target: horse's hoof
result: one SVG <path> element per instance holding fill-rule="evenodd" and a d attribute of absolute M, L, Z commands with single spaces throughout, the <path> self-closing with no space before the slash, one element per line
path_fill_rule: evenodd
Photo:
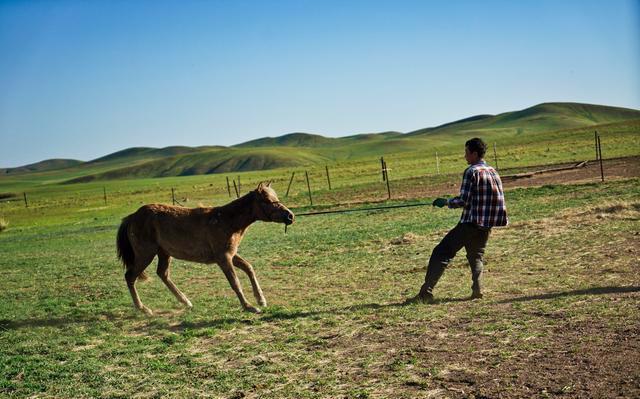
<path fill-rule="evenodd" d="M 267 306 L 267 302 L 265 298 L 262 298 L 258 299 L 258 304 L 263 307 L 266 307 Z"/>
<path fill-rule="evenodd" d="M 185 303 L 184 301 L 184 306 L 189 309 L 192 309 L 193 307 L 192 303 L 188 300 Z"/>
<path fill-rule="evenodd" d="M 146 315 L 149 316 L 153 316 L 153 311 L 149 308 L 145 306 L 142 306 L 142 307 L 138 309 Z"/>
<path fill-rule="evenodd" d="M 252 306 L 247 306 L 246 308 L 245 306 L 245 311 L 258 314 L 263 312 L 260 309 Z"/>

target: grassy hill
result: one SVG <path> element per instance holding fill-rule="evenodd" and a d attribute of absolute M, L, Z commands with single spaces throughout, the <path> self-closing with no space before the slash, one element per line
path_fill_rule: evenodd
<path fill-rule="evenodd" d="M 22 173 L 35 172 L 41 172 L 51 170 L 63 169 L 66 168 L 79 165 L 83 163 L 83 161 L 70 159 L 50 159 L 19 167 L 12 168 L 8 168 L 0 169 L 0 175 L 18 174 Z"/>
<path fill-rule="evenodd" d="M 219 146 L 203 146 L 199 147 L 177 146 L 172 146 L 163 148 L 141 147 L 134 147 L 119 151 L 93 160 L 88 162 L 93 164 L 113 161 L 120 162 L 124 160 L 132 160 L 160 158 L 194 153 L 225 149 L 227 147 Z"/>
<path fill-rule="evenodd" d="M 291 133 L 276 138 L 268 137 L 254 140 L 239 144 L 233 147 L 241 148 L 260 147 L 276 147 L 280 146 L 293 147 L 316 147 L 326 145 L 331 145 L 334 143 L 334 139 L 315 134 L 305 133 Z"/>
<path fill-rule="evenodd" d="M 310 147 L 314 148 L 323 147 L 334 147 L 360 143 L 365 142 L 378 142 L 384 140 L 396 138 L 403 136 L 401 132 L 383 132 L 379 133 L 366 133 L 337 138 L 324 137 L 320 135 L 307 133 L 293 133 L 274 138 L 268 137 L 250 141 L 233 146 L 237 148 L 266 147 Z"/>
<path fill-rule="evenodd" d="M 129 178 L 185 176 L 241 171 L 260 170 L 322 162 L 325 158 L 320 155 L 300 150 L 290 151 L 283 149 L 274 149 L 270 148 L 262 149 L 251 148 L 245 149 L 228 149 L 194 152 L 183 155 L 170 156 L 104 172 L 82 176 L 67 181 L 64 183 L 74 183 L 103 180 Z"/>
<path fill-rule="evenodd" d="M 589 104 L 569 103 L 544 103 L 520 111 L 508 112 L 493 116 L 489 115 L 481 115 L 446 124 L 436 127 L 423 129 L 408 133 L 408 137 L 418 137 L 428 135 L 462 135 L 490 133 L 495 132 L 520 134 L 567 129 L 635 119 L 640 119 L 640 111 L 623 108 Z"/>
<path fill-rule="evenodd" d="M 471 136 L 481 136 L 487 141 L 516 146 L 520 152 L 522 143 L 545 140 L 551 143 L 561 141 L 568 137 L 587 134 L 589 129 L 599 126 L 607 126 L 615 131 L 626 132 L 638 131 L 633 121 L 640 121 L 640 111 L 636 110 L 598 105 L 571 103 L 544 103 L 522 110 L 493 115 L 477 115 L 435 127 L 422 129 L 404 134 L 399 132 L 368 133 L 336 138 L 306 133 L 293 133 L 274 138 L 270 137 L 254 140 L 231 147 L 213 146 L 192 147 L 176 146 L 163 148 L 139 147 L 125 149 L 88 162 L 69 160 L 50 160 L 18 168 L 2 169 L 2 179 L 18 174 L 36 184 L 40 182 L 55 183 L 76 183 L 102 180 L 180 176 L 298 167 L 306 165 L 316 165 L 398 154 L 414 154 L 406 156 L 419 159 L 426 153 L 439 152 L 442 156 L 459 154 L 462 143 Z"/>

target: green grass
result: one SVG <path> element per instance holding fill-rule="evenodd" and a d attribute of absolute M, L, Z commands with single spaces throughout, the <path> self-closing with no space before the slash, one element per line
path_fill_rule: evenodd
<path fill-rule="evenodd" d="M 573 357 L 603 348 L 625 348 L 625 341 L 609 338 L 638 323 L 637 308 L 640 282 L 636 268 L 640 180 L 634 179 L 602 183 L 517 189 L 507 192 L 512 227 L 494 232 L 487 254 L 486 300 L 460 302 L 469 292 L 470 278 L 462 253 L 453 263 L 436 289 L 439 304 L 399 306 L 419 289 L 430 250 L 457 221 L 459 212 L 423 207 L 315 217 L 300 217 L 285 236 L 280 225 L 259 223 L 251 227 L 239 252 L 254 264 L 269 304 L 263 315 L 244 314 L 218 267 L 174 261 L 172 278 L 194 304 L 193 311 L 183 311 L 157 277 L 139 285 L 141 299 L 158 314 L 150 319 L 134 312 L 115 256 L 114 239 L 119 219 L 137 206 L 127 195 L 112 205 L 90 208 L 72 207 L 59 214 L 56 207 L 12 210 L 12 228 L 0 235 L 0 270 L 4 271 L 0 300 L 0 395 L 7 397 L 345 397 L 418 397 L 439 394 L 513 397 L 544 396 L 544 392 L 570 391 L 583 396 L 607 396 L 589 381 L 597 376 L 566 366 L 578 362 Z M 528 376 L 547 374 L 544 367 L 560 370 L 550 378 L 524 382 Z M 626 368 L 616 363 L 621 375 L 638 375 L 632 357 Z M 621 389 L 623 383 L 603 371 L 604 384 Z M 638 393 L 633 387 L 620 391 L 628 397 Z M 409 238 L 404 244 L 392 244 L 401 235 Z M 241 277 L 246 292 L 251 292 L 246 277 Z"/>
<path fill-rule="evenodd" d="M 171 187 L 187 206 L 224 204 L 229 201 L 224 174 L 97 181 L 80 184 L 58 184 L 86 173 L 74 168 L 4 177 L 0 180 L 0 217 L 11 226 L 0 234 L 0 397 L 238 397 L 504 397 L 542 397 L 566 395 L 581 397 L 637 397 L 640 365 L 637 359 L 640 287 L 637 241 L 640 217 L 640 178 L 616 179 L 604 182 L 511 189 L 506 195 L 512 226 L 493 231 L 486 257 L 486 297 L 481 301 L 464 301 L 470 290 L 470 276 L 462 253 L 447 270 L 435 293 L 440 302 L 430 306 L 400 304 L 419 289 L 431 250 L 459 218 L 459 211 L 421 207 L 298 218 L 285 235 L 281 225 L 257 223 L 250 228 L 239 252 L 254 265 L 269 304 L 261 315 L 244 313 L 218 266 L 173 261 L 172 278 L 194 304 L 194 310 L 184 311 L 157 277 L 139 285 L 141 299 L 157 313 L 151 319 L 134 312 L 115 253 L 115 234 L 121 218 L 148 202 L 171 203 Z M 398 139 L 389 133 L 386 148 L 375 145 L 381 138 L 347 138 L 352 144 L 338 149 L 318 149 L 320 156 L 330 158 L 332 190 L 327 187 L 324 165 L 227 174 L 242 183 L 242 193 L 253 189 L 260 180 L 271 180 L 283 201 L 299 213 L 309 209 L 304 172 L 309 172 L 316 210 L 335 204 L 386 199 L 386 186 L 380 181 L 379 150 L 384 148 L 395 199 L 389 204 L 427 202 L 429 189 L 442 188 L 446 195 L 456 191 L 465 164 L 461 153 L 464 136 L 439 139 L 415 138 L 412 152 L 392 147 Z M 591 126 L 567 130 L 526 134 L 501 131 L 498 148 L 502 173 L 530 166 L 593 159 L 593 132 Z M 605 158 L 635 155 L 640 121 L 599 125 Z M 131 163 L 142 162 L 152 149 L 138 149 L 127 154 Z M 92 166 L 92 172 L 104 173 L 118 166 L 113 159 Z M 284 196 L 292 171 L 296 172 L 290 195 Z M 169 148 L 155 155 L 179 154 L 183 148 Z M 441 157 L 441 174 L 435 172 L 435 150 Z M 246 293 L 251 293 L 247 279 L 240 275 Z M 278 152 L 265 146 L 257 151 Z"/>

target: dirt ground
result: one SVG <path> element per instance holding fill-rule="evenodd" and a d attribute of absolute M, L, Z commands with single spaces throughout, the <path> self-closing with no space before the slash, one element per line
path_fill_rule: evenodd
<path fill-rule="evenodd" d="M 509 336 L 475 334 L 476 323 L 472 320 L 443 321 L 438 334 L 431 334 L 427 339 L 418 333 L 414 338 L 406 332 L 412 328 L 402 325 L 403 332 L 386 330 L 383 334 L 357 337 L 368 351 L 381 347 L 394 346 L 393 338 L 402 336 L 404 346 L 414 353 L 423 352 L 430 360 L 449 365 L 435 376 L 429 370 L 416 370 L 414 386 L 408 381 L 407 392 L 415 388 L 416 397 L 451 398 L 512 398 L 535 397 L 606 398 L 633 398 L 640 392 L 640 324 L 636 316 L 631 317 L 632 322 L 616 327 L 594 317 L 575 322 L 561 312 L 555 313 L 542 312 L 534 315 L 540 325 L 548 325 L 545 338 L 538 338 L 536 349 L 521 350 L 516 342 L 509 342 Z M 505 189 L 561 184 L 601 182 L 600 164 L 592 160 L 586 166 L 574 169 L 541 173 L 521 178 L 509 177 L 515 174 L 576 165 L 572 163 L 500 171 Z M 417 178 L 396 185 L 393 198 L 415 199 L 458 194 L 459 177 L 454 181 L 430 186 L 425 179 Z M 602 247 L 594 250 L 611 258 L 600 262 L 620 262 L 622 258 L 629 268 L 628 281 L 634 282 L 640 259 L 639 230 L 612 247 Z M 638 220 L 640 209 L 636 203 L 622 213 L 615 209 L 599 214 L 574 214 L 554 220 L 553 226 L 571 232 L 586 217 L 603 224 L 610 216 Z M 603 164 L 605 181 L 640 177 L 640 156 L 604 160 Z M 590 294 L 628 303 L 634 301 L 640 289 L 637 284 L 625 287 L 598 287 L 589 292 L 571 292 L 566 295 Z M 545 294 L 516 298 L 501 305 L 498 319 L 518 319 L 520 310 L 511 308 L 514 303 L 554 298 Z M 552 234 L 544 222 L 535 226 L 512 226 L 512 230 L 540 228 L 539 235 Z M 499 346 L 507 355 L 495 350 L 497 339 Z M 403 353 L 396 353 L 396 357 L 402 358 Z M 481 375 L 476 370 L 486 370 Z"/>
<path fill-rule="evenodd" d="M 504 187 L 518 187 L 537 186 L 551 184 L 588 182 L 597 182 L 601 181 L 601 176 L 600 163 L 593 161 L 587 163 L 584 167 L 568 170 L 538 174 L 528 177 L 518 179 L 510 177 L 510 170 L 501 171 Z M 640 177 L 640 156 L 630 157 L 610 159 L 603 161 L 603 168 L 605 180 L 635 177 Z M 569 163 L 550 166 L 527 168 L 527 171 L 541 170 L 575 165 L 575 163 Z"/>
<path fill-rule="evenodd" d="M 341 342 L 337 340 L 335 345 L 345 351 L 345 357 L 358 357 L 364 353 L 388 351 L 389 360 L 375 372 L 382 381 L 389 372 L 389 364 L 402 363 L 416 355 L 437 366 L 435 371 L 417 365 L 411 369 L 415 378 L 406 381 L 404 389 L 387 392 L 390 397 L 461 398 L 539 398 L 552 397 L 581 398 L 637 398 L 640 391 L 640 319 L 635 311 L 640 288 L 637 283 L 640 248 L 637 244 L 640 231 L 617 232 L 598 243 L 590 236 L 583 242 L 569 244 L 581 258 L 593 260 L 594 265 L 612 265 L 595 271 L 573 259 L 569 268 L 563 271 L 579 280 L 592 279 L 601 286 L 585 289 L 506 296 L 488 308 L 485 318 L 448 317 L 427 326 L 411 323 L 385 326 L 385 330 L 364 333 Z M 509 230 L 496 232 L 497 236 L 522 235 L 547 239 L 580 233 L 583 225 L 597 226 L 617 221 L 640 221 L 640 203 L 634 202 L 604 208 L 574 209 L 544 220 L 514 223 Z M 613 321 L 583 313 L 579 316 L 581 305 L 618 309 L 618 317 Z M 529 305 L 542 300 L 549 301 L 580 296 L 585 298 L 567 307 L 537 308 Z M 516 325 L 513 330 L 499 329 L 489 332 L 481 330 L 488 324 L 501 323 Z M 614 274 L 622 279 L 626 285 L 608 283 Z M 340 370 L 355 380 L 359 378 L 356 370 Z M 518 335 L 518 328 L 536 333 L 531 335 Z M 547 257 L 554 263 L 560 255 L 550 252 Z"/>
<path fill-rule="evenodd" d="M 552 171 L 534 174 L 530 177 L 517 178 L 513 175 L 573 166 L 577 163 L 568 163 L 543 165 L 514 169 L 499 169 L 505 190 L 521 187 L 530 187 L 557 184 L 600 182 L 601 178 L 600 164 L 595 161 L 588 161 L 584 167 L 559 171 Z M 433 183 L 434 176 L 423 176 L 395 181 L 391 180 L 391 191 L 393 200 L 411 200 L 458 195 L 463 170 L 458 174 L 447 175 L 447 182 Z M 318 196 L 318 202 L 326 204 L 340 204 L 340 207 L 345 207 L 375 203 L 383 203 L 388 201 L 386 187 L 376 185 L 365 189 L 343 190 L 336 192 L 327 192 Z M 603 160 L 603 168 L 605 181 L 627 178 L 640 177 L 640 156 L 627 157 Z"/>
<path fill-rule="evenodd" d="M 505 190 L 520 187 L 530 187 L 557 184 L 600 182 L 601 178 L 600 163 L 593 161 L 589 161 L 586 166 L 574 169 L 536 174 L 530 177 L 516 178 L 512 175 L 523 173 L 572 166 L 577 163 L 569 163 L 535 166 L 516 170 L 512 169 L 499 170 Z M 424 178 L 409 179 L 403 184 L 395 184 L 393 188 L 393 199 L 411 199 L 436 196 L 448 194 L 456 195 L 459 189 L 462 171 L 459 176 L 455 177 L 455 181 L 434 185 L 427 184 Z M 603 160 L 604 181 L 625 178 L 640 177 L 640 156 L 620 158 Z"/>

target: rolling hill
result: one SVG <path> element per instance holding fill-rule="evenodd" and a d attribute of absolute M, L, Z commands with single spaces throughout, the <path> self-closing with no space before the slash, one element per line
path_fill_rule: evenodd
<path fill-rule="evenodd" d="M 407 133 L 407 137 L 417 137 L 429 135 L 465 135 L 496 131 L 510 131 L 519 134 L 568 129 L 592 125 L 596 125 L 635 119 L 640 119 L 640 111 L 623 108 L 598 105 L 573 103 L 544 103 L 520 111 L 508 112 L 497 115 L 480 115 L 431 128 L 423 129 Z"/>
<path fill-rule="evenodd" d="M 171 156 L 153 160 L 129 166 L 114 169 L 100 173 L 84 175 L 67 181 L 64 183 L 75 183 L 102 180 L 129 178 L 183 176 L 240 171 L 260 170 L 322 162 L 325 158 L 312 152 L 300 151 L 288 151 L 269 149 L 258 149 L 254 148 L 240 149 L 227 148 L 208 151 L 193 152 L 185 155 Z"/>
<path fill-rule="evenodd" d="M 48 159 L 50 160 L 45 160 L 35 163 L 18 167 L 12 168 L 8 168 L 0 169 L 0 175 L 18 174 L 22 173 L 35 172 L 42 172 L 52 170 L 62 169 L 83 164 L 83 161 L 70 159 Z"/>
<path fill-rule="evenodd" d="M 231 147 L 213 146 L 190 147 L 176 146 L 163 148 L 139 147 L 125 149 L 87 162 L 72 160 L 49 160 L 17 168 L 0 169 L 0 176 L 24 174 L 55 177 L 59 174 L 62 182 L 75 183 L 102 180 L 132 178 L 178 176 L 270 169 L 285 167 L 290 167 L 406 152 L 412 152 L 462 144 L 468 137 L 479 136 L 491 141 L 504 140 L 547 132 L 561 132 L 573 129 L 636 120 L 640 120 L 640 110 L 598 105 L 574 103 L 544 103 L 523 110 L 503 113 L 496 115 L 477 115 L 438 126 L 418 130 L 404 134 L 399 132 L 368 133 L 335 138 L 314 134 L 297 132 L 273 138 L 267 137 L 242 143 Z"/>
<path fill-rule="evenodd" d="M 239 148 L 262 147 L 278 147 L 282 146 L 291 147 L 316 147 L 328 145 L 332 145 L 334 139 L 315 134 L 297 132 L 273 138 L 269 137 L 253 140 L 233 146 Z"/>

